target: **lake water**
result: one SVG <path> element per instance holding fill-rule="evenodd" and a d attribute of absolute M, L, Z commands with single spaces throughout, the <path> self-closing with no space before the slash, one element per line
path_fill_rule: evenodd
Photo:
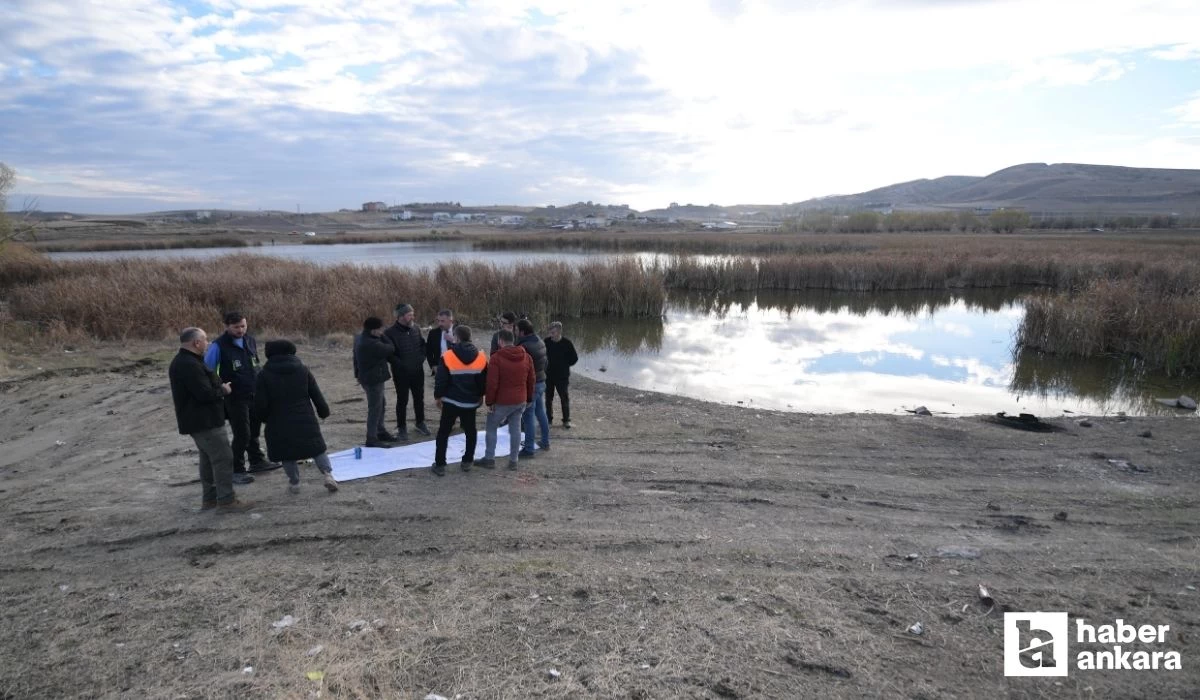
<path fill-rule="evenodd" d="M 1066 410 L 1085 415 L 1178 413 L 1153 401 L 1157 397 L 1200 396 L 1200 382 L 1144 374 L 1120 360 L 1070 361 L 1013 351 L 1013 338 L 1023 315 L 1022 292 L 875 294 L 809 293 L 672 296 L 661 320 L 566 319 L 567 331 L 582 355 L 575 372 L 601 381 L 755 408 L 824 412 L 899 412 L 922 405 L 937 413 L 966 414 L 1027 412 L 1055 417 Z M 390 243 L 375 245 L 282 245 L 243 248 L 53 254 L 55 259 L 204 258 L 233 253 L 279 256 L 323 264 L 347 263 L 420 267 L 452 260 L 507 263 L 544 260 L 581 262 L 605 253 L 537 251 L 478 251 L 465 244 Z"/>
<path fill-rule="evenodd" d="M 480 261 L 501 264 L 549 260 L 577 262 L 608 254 L 603 252 L 515 251 L 484 251 L 472 249 L 471 244 L 453 242 L 441 243 L 398 242 L 377 244 L 285 244 L 228 248 L 200 248 L 184 249 L 53 253 L 48 256 L 56 260 L 159 259 L 204 259 L 233 254 L 266 255 L 326 265 L 346 263 L 375 266 L 430 267 L 442 262 L 459 261 Z"/>
<path fill-rule="evenodd" d="M 1028 413 L 1056 417 L 1066 411 L 1089 415 L 1178 413 L 1153 401 L 1155 397 L 1200 396 L 1200 382 L 1141 375 L 1122 361 L 1065 361 L 1028 352 L 1013 354 L 1013 337 L 1024 313 L 1018 295 L 1012 293 L 963 295 L 916 293 L 871 294 L 746 294 L 725 298 L 677 297 L 670 302 L 662 321 L 567 322 L 566 329 L 582 355 L 576 372 L 589 377 L 633 387 L 758 408 L 821 412 L 865 412 L 896 413 L 923 405 L 938 414 Z"/>

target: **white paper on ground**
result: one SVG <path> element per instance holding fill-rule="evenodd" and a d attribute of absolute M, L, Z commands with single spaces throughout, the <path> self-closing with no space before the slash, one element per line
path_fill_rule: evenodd
<path fill-rule="evenodd" d="M 428 440 L 423 442 L 388 448 L 374 448 L 362 447 L 362 459 L 354 459 L 354 448 L 329 454 L 334 478 L 339 482 L 365 478 L 401 470 L 430 467 L 435 460 L 436 440 Z M 447 452 L 447 463 L 453 464 L 459 461 L 465 449 L 465 435 L 460 433 L 449 437 Z M 498 429 L 495 456 L 498 462 L 509 456 L 509 434 L 507 425 Z M 485 452 L 485 431 L 479 430 L 474 459 L 482 459 Z"/>

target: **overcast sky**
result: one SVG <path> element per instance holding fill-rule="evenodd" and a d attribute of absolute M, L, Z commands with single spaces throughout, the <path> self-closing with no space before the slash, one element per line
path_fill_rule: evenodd
<path fill-rule="evenodd" d="M 422 1 L 336 0 L 4 0 L 0 28 L 0 158 L 19 171 L 18 193 L 42 195 L 42 208 L 102 212 L 202 207 L 331 210 L 372 200 L 539 204 L 593 200 L 645 209 L 679 203 L 782 203 L 947 174 L 982 175 L 1021 162 L 1075 162 L 1181 168 L 1200 166 L 1200 3 L 1090 0 L 712 0 L 708 1 L 544 0 Z"/>

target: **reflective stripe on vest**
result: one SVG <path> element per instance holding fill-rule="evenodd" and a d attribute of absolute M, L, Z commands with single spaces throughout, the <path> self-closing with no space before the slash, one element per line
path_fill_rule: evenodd
<path fill-rule="evenodd" d="M 453 350 L 447 350 L 442 356 L 442 362 L 451 375 L 466 374 L 480 374 L 487 366 L 487 358 L 482 352 L 478 353 L 475 359 L 469 364 L 464 364 Z"/>

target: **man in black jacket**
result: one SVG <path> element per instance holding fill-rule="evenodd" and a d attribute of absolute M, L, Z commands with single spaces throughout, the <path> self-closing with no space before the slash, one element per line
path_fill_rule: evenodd
<path fill-rule="evenodd" d="M 406 418 L 409 396 L 411 392 L 416 432 L 428 436 L 430 432 L 425 422 L 423 394 L 425 380 L 421 365 L 426 360 L 425 341 L 418 327 L 414 324 L 415 312 L 411 305 L 402 303 L 395 308 L 396 322 L 385 330 L 385 335 L 395 347 L 395 354 L 389 359 L 393 383 L 396 391 L 397 441 L 409 441 Z"/>
<path fill-rule="evenodd" d="M 180 349 L 170 365 L 168 373 L 179 434 L 192 436 L 199 451 L 199 473 L 202 486 L 202 509 L 216 508 L 220 511 L 234 511 L 249 508 L 250 504 L 236 500 L 232 481 L 233 457 L 225 427 L 223 400 L 231 391 L 230 383 L 222 383 L 215 373 L 206 366 L 203 359 L 205 351 L 209 344 L 206 333 L 198 327 L 188 327 L 180 333 Z"/>
<path fill-rule="evenodd" d="M 515 324 L 518 332 L 517 345 L 524 348 L 530 354 L 535 370 L 535 388 L 533 400 L 527 406 L 523 413 L 521 421 L 521 429 L 524 435 L 524 446 L 519 455 L 526 458 L 535 456 L 535 421 L 541 432 L 541 440 L 537 441 L 537 445 L 542 451 L 550 450 L 550 426 L 546 412 L 544 396 L 546 384 L 547 350 L 545 343 L 535 332 L 530 320 L 522 318 Z"/>
<path fill-rule="evenodd" d="M 355 336 L 353 353 L 354 375 L 366 393 L 368 411 L 365 446 L 370 447 L 392 447 L 391 442 L 395 439 L 386 429 L 386 407 L 385 384 L 390 379 L 389 362 L 396 349 L 383 332 L 383 321 L 376 317 L 369 317 L 364 320 L 362 332 Z"/>
<path fill-rule="evenodd" d="M 456 422 L 461 422 L 466 438 L 465 451 L 461 460 L 461 469 L 465 472 L 469 471 L 473 463 L 477 439 L 476 413 L 486 392 L 486 371 L 488 363 L 488 358 L 471 343 L 471 329 L 466 326 L 456 326 L 454 332 L 456 341 L 445 353 L 436 371 L 434 394 L 436 402 L 442 412 L 435 448 L 435 461 L 431 468 L 435 475 L 444 477 L 449 436 Z"/>
<path fill-rule="evenodd" d="M 518 319 L 517 314 L 512 311 L 504 311 L 499 318 L 500 329 L 493 334 L 490 345 L 489 356 L 494 355 L 500 350 L 499 339 L 499 335 L 501 331 L 508 331 L 515 335 L 515 325 Z"/>
<path fill-rule="evenodd" d="M 248 320 L 239 311 L 230 311 L 224 315 L 225 332 L 210 345 L 205 354 L 205 364 L 219 375 L 223 382 L 230 383 L 232 390 L 224 401 L 226 415 L 233 433 L 232 447 L 234 456 L 234 482 L 241 484 L 252 482 L 254 478 L 247 475 L 278 468 L 281 464 L 268 462 L 260 446 L 261 421 L 253 410 L 257 370 L 260 364 L 255 338 L 248 333 Z M 249 469 L 245 463 L 248 457 Z"/>
<path fill-rule="evenodd" d="M 554 397 L 557 390 L 561 400 L 563 428 L 569 430 L 571 426 L 569 389 L 570 367 L 578 363 L 578 356 L 573 343 L 562 335 L 562 322 L 555 321 L 549 324 L 548 329 L 549 334 L 544 338 L 547 354 L 546 383 L 546 394 L 545 398 L 547 419 L 552 425 Z"/>
<path fill-rule="evenodd" d="M 430 371 L 430 376 L 435 376 L 443 354 L 457 341 L 453 333 L 455 325 L 453 312 L 447 308 L 438 312 L 436 325 L 430 330 L 426 339 L 426 356 Z"/>

